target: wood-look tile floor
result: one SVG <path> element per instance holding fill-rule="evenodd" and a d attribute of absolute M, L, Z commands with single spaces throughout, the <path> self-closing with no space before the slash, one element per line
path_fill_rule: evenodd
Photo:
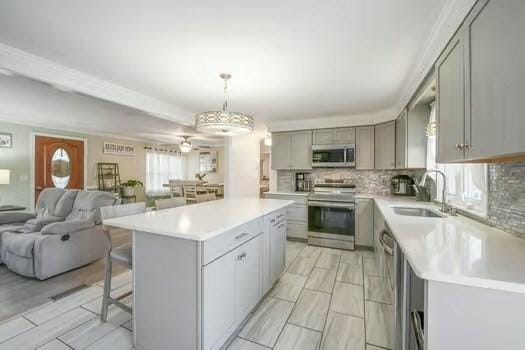
<path fill-rule="evenodd" d="M 228 348 L 232 350 L 307 350 L 311 349 L 362 350 L 392 349 L 393 332 L 390 326 L 393 316 L 393 308 L 390 297 L 381 290 L 381 280 L 371 252 L 352 252 L 308 246 L 295 242 L 287 242 L 286 270 L 267 297 L 263 300 Z M 132 316 L 119 309 L 111 307 L 107 323 L 101 323 L 98 318 L 101 306 L 102 284 L 100 282 L 58 301 L 47 303 L 0 323 L 0 350 L 61 350 L 65 349 L 120 350 L 133 350 Z M 122 294 L 132 289 L 130 271 L 114 276 L 112 286 L 114 295 Z M 126 303 L 131 304 L 131 297 L 127 297 Z"/>
<path fill-rule="evenodd" d="M 228 350 L 318 350 L 375 350 L 392 349 L 394 339 L 393 328 L 393 309 L 391 297 L 385 290 L 384 280 L 375 264 L 374 252 L 368 251 L 347 251 L 310 246 L 296 242 L 287 242 L 286 269 L 276 284 L 259 306 L 231 344 Z"/>

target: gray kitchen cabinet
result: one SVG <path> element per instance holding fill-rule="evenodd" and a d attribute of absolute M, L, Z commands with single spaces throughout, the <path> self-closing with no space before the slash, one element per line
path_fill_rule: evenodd
<path fill-rule="evenodd" d="M 522 83 L 525 79 L 525 49 L 521 42 L 519 35 L 525 31 L 525 2 L 521 0 L 498 1 L 492 0 L 479 0 L 467 18 L 463 26 L 453 38 L 436 63 L 437 81 L 437 160 L 441 163 L 468 161 L 483 161 L 525 153 L 525 139 L 521 136 L 525 126 L 522 109 L 523 94 Z"/>
<path fill-rule="evenodd" d="M 436 118 L 437 124 L 437 163 L 448 163 L 463 160 L 464 156 L 463 148 L 465 131 L 464 123 L 465 119 L 465 93 L 464 89 L 465 55 L 465 48 L 464 33 L 461 29 L 453 38 L 444 51 L 436 63 L 437 83 L 437 89 L 436 102 L 437 114 Z"/>
<path fill-rule="evenodd" d="M 308 130 L 304 131 L 284 132 L 272 133 L 271 164 L 273 170 L 311 169 L 312 165 L 311 155 L 312 157 L 312 131 Z"/>
<path fill-rule="evenodd" d="M 427 145 L 426 128 L 429 122 L 430 110 L 429 106 L 425 104 L 417 105 L 407 112 L 406 144 L 406 168 L 426 168 L 426 159 Z"/>
<path fill-rule="evenodd" d="M 312 169 L 312 133 L 311 129 L 306 131 L 296 131 L 291 134 L 291 168 L 297 170 Z"/>
<path fill-rule="evenodd" d="M 396 119 L 396 148 L 395 146 L 396 152 L 396 169 L 403 169 L 407 167 L 407 162 L 406 164 L 407 159 L 406 154 L 407 156 L 407 113 L 405 109 L 402 114 Z"/>
<path fill-rule="evenodd" d="M 395 121 L 394 121 L 384 123 L 375 125 L 375 143 L 374 147 L 375 159 L 375 169 L 395 169 Z"/>
<path fill-rule="evenodd" d="M 396 121 L 396 169 L 413 168 L 426 168 L 426 142 L 427 144 L 425 129 L 428 123 L 430 112 L 428 105 L 415 105 L 410 111 L 404 111 Z"/>
<path fill-rule="evenodd" d="M 306 194 L 304 195 L 277 193 L 266 193 L 264 198 L 287 200 L 295 201 L 293 202 L 295 203 L 287 207 L 286 236 L 306 241 L 308 237 L 308 213 L 307 198 Z"/>
<path fill-rule="evenodd" d="M 334 133 L 334 129 L 316 129 L 318 130 L 313 130 L 313 144 L 318 145 L 326 145 L 335 144 L 333 143 Z"/>
<path fill-rule="evenodd" d="M 356 127 L 356 169 L 374 169 L 374 126 L 365 126 L 361 127 Z"/>
<path fill-rule="evenodd" d="M 278 133 L 272 133 L 271 160 L 271 166 L 273 170 L 283 170 L 290 169 L 291 165 L 291 132 L 280 132 Z"/>
<path fill-rule="evenodd" d="M 344 127 L 346 128 L 341 128 L 319 129 L 313 130 L 313 144 L 318 145 L 331 145 L 340 144 L 338 145 L 347 144 L 355 144 L 355 134 L 356 130 L 352 127 Z"/>
<path fill-rule="evenodd" d="M 466 21 L 465 26 L 467 44 L 469 51 L 466 61 L 470 68 L 466 72 L 468 102 L 466 112 L 465 159 L 471 160 L 511 155 L 525 152 L 525 138 L 523 134 L 525 127 L 525 117 L 523 111 L 524 96 L 523 85 L 525 78 L 525 47 L 522 36 L 525 31 L 525 1 L 519 0 L 496 1 L 480 0 Z"/>
<path fill-rule="evenodd" d="M 356 132 L 355 128 L 335 128 L 334 131 L 334 144 L 355 144 L 355 132 Z"/>
<path fill-rule="evenodd" d="M 374 216 L 374 203 L 373 199 L 359 198 L 356 199 L 357 217 L 357 226 L 356 241 L 356 245 L 369 247 L 374 248 L 374 224 L 373 220 Z"/>

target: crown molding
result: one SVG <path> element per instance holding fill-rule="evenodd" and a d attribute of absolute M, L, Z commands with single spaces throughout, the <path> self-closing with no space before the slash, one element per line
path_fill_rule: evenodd
<path fill-rule="evenodd" d="M 458 29 L 477 0 L 447 0 L 438 17 L 416 56 L 416 61 L 413 69 L 403 84 L 399 99 L 396 108 L 398 112 L 395 117 L 407 106 L 419 86 L 431 70 L 442 51 Z"/>
<path fill-rule="evenodd" d="M 47 59 L 4 44 L 0 42 L 0 68 L 10 71 L 14 73 L 44 82 L 56 87 L 69 90 L 140 110 L 157 117 L 173 121 L 188 126 L 193 125 L 193 115 L 187 111 L 178 108 L 168 103 L 82 72 L 56 63 Z"/>
<path fill-rule="evenodd" d="M 326 128 L 347 127 L 358 126 L 373 125 L 388 121 L 395 119 L 395 109 L 385 109 L 373 113 L 359 114 L 343 116 L 330 116 L 305 119 L 290 120 L 272 121 L 267 121 L 268 131 L 273 132 L 315 129 L 322 128 Z"/>

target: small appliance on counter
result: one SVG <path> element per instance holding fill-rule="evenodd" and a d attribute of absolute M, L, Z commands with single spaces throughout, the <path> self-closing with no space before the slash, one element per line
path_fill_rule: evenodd
<path fill-rule="evenodd" d="M 309 192 L 313 190 L 311 173 L 296 173 L 295 176 L 295 191 L 298 192 Z"/>
<path fill-rule="evenodd" d="M 403 196 L 415 196 L 416 194 L 413 185 L 415 184 L 413 178 L 407 175 L 397 175 L 392 177 L 391 184 L 391 191 L 392 195 Z"/>

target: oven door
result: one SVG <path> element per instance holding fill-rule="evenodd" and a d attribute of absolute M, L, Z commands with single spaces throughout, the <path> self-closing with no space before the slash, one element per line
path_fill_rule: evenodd
<path fill-rule="evenodd" d="M 355 207 L 354 203 L 325 202 L 326 201 L 308 201 L 308 225 L 309 237 L 348 241 L 355 242 Z"/>
<path fill-rule="evenodd" d="M 345 166 L 346 158 L 346 150 L 345 146 L 341 145 L 313 145 L 312 148 L 312 167 L 340 167 Z"/>

